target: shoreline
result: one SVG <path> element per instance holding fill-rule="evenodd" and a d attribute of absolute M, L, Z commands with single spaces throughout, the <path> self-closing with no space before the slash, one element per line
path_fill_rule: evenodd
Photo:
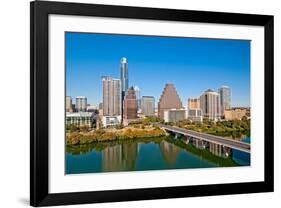
<path fill-rule="evenodd" d="M 138 143 L 142 143 L 146 144 L 152 142 L 161 144 L 160 143 L 164 141 L 165 141 L 178 147 L 188 152 L 193 155 L 198 156 L 196 157 L 201 157 L 219 167 L 229 167 L 244 166 L 237 163 L 230 157 L 226 158 L 215 155 L 210 152 L 206 149 L 200 149 L 196 148 L 193 144 L 186 144 L 184 143 L 180 140 L 175 140 L 170 136 L 163 136 L 155 137 L 157 136 L 153 137 L 146 137 L 141 138 L 127 139 L 107 141 L 98 141 L 90 143 L 71 145 L 67 145 L 67 153 L 70 154 L 85 154 L 94 150 L 95 151 L 100 152 L 104 150 L 105 148 L 117 145 L 128 144 L 137 142 Z"/>
<path fill-rule="evenodd" d="M 159 137 L 166 136 L 166 132 L 159 128 L 147 129 L 125 128 L 127 129 L 115 130 L 113 131 L 97 130 L 93 132 L 75 132 L 67 133 L 66 136 L 66 145 L 90 144 L 92 143 L 99 142 L 121 141 L 128 140 L 132 140 L 140 138 L 155 138 Z"/>

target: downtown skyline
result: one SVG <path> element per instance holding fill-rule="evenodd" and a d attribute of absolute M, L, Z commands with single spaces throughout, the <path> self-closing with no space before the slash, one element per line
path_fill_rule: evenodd
<path fill-rule="evenodd" d="M 158 101 L 166 83 L 174 83 L 181 100 L 185 106 L 188 98 L 193 97 L 199 97 L 205 90 L 210 88 L 216 91 L 223 85 L 231 86 L 232 90 L 232 106 L 242 106 L 246 107 L 250 106 L 250 41 L 226 40 L 218 40 L 187 38 L 171 38 L 139 36 L 115 35 L 90 34 L 78 33 L 66 33 L 66 78 L 67 76 L 66 89 L 67 95 L 74 97 L 83 95 L 87 97 L 89 103 L 97 106 L 102 100 L 102 85 L 101 76 L 107 75 L 116 78 L 120 78 L 120 58 L 124 56 L 128 59 L 129 86 L 139 86 L 142 96 L 154 96 L 156 102 Z"/>

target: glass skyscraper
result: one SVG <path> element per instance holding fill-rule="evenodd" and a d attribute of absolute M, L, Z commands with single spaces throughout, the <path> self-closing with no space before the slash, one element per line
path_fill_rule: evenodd
<path fill-rule="evenodd" d="M 121 74 L 120 72 L 121 87 L 121 91 L 124 92 L 124 96 L 128 88 L 128 63 L 126 58 L 124 57 L 122 57 L 120 63 L 120 70 Z"/>
<path fill-rule="evenodd" d="M 87 106 L 87 97 L 83 96 L 80 96 L 76 97 L 76 110 L 79 112 L 86 112 Z"/>
<path fill-rule="evenodd" d="M 221 86 L 221 88 L 219 88 L 220 100 L 221 111 L 221 115 L 224 116 L 224 112 L 226 109 L 230 109 L 231 107 L 231 88 L 227 86 Z"/>
<path fill-rule="evenodd" d="M 122 124 L 123 122 L 123 116 L 124 112 L 123 111 L 123 107 L 124 99 L 128 89 L 128 65 L 127 58 L 123 57 L 122 57 L 120 61 L 120 73 L 121 89 L 121 120 Z"/>
<path fill-rule="evenodd" d="M 154 115 L 155 107 L 155 98 L 152 96 L 142 96 L 141 109 L 142 107 L 142 114 L 146 116 L 152 116 Z"/>

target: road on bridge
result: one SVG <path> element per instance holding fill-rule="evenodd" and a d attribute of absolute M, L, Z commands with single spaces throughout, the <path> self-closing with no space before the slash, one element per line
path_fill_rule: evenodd
<path fill-rule="evenodd" d="M 160 127 L 168 131 L 171 131 L 175 133 L 181 134 L 195 138 L 205 141 L 218 144 L 238 150 L 245 152 L 250 153 L 250 144 L 245 142 L 238 141 L 218 136 L 208 134 L 194 131 L 182 128 L 167 125 L 159 124 L 159 128 Z"/>

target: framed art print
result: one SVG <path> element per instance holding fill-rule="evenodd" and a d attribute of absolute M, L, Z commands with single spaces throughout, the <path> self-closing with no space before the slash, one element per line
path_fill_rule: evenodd
<path fill-rule="evenodd" d="M 31 3 L 31 146 L 30 202 L 32 206 L 42 206 L 153 199 L 231 194 L 273 191 L 273 16 L 267 15 L 241 14 L 149 8 L 102 5 L 36 1 Z"/>

